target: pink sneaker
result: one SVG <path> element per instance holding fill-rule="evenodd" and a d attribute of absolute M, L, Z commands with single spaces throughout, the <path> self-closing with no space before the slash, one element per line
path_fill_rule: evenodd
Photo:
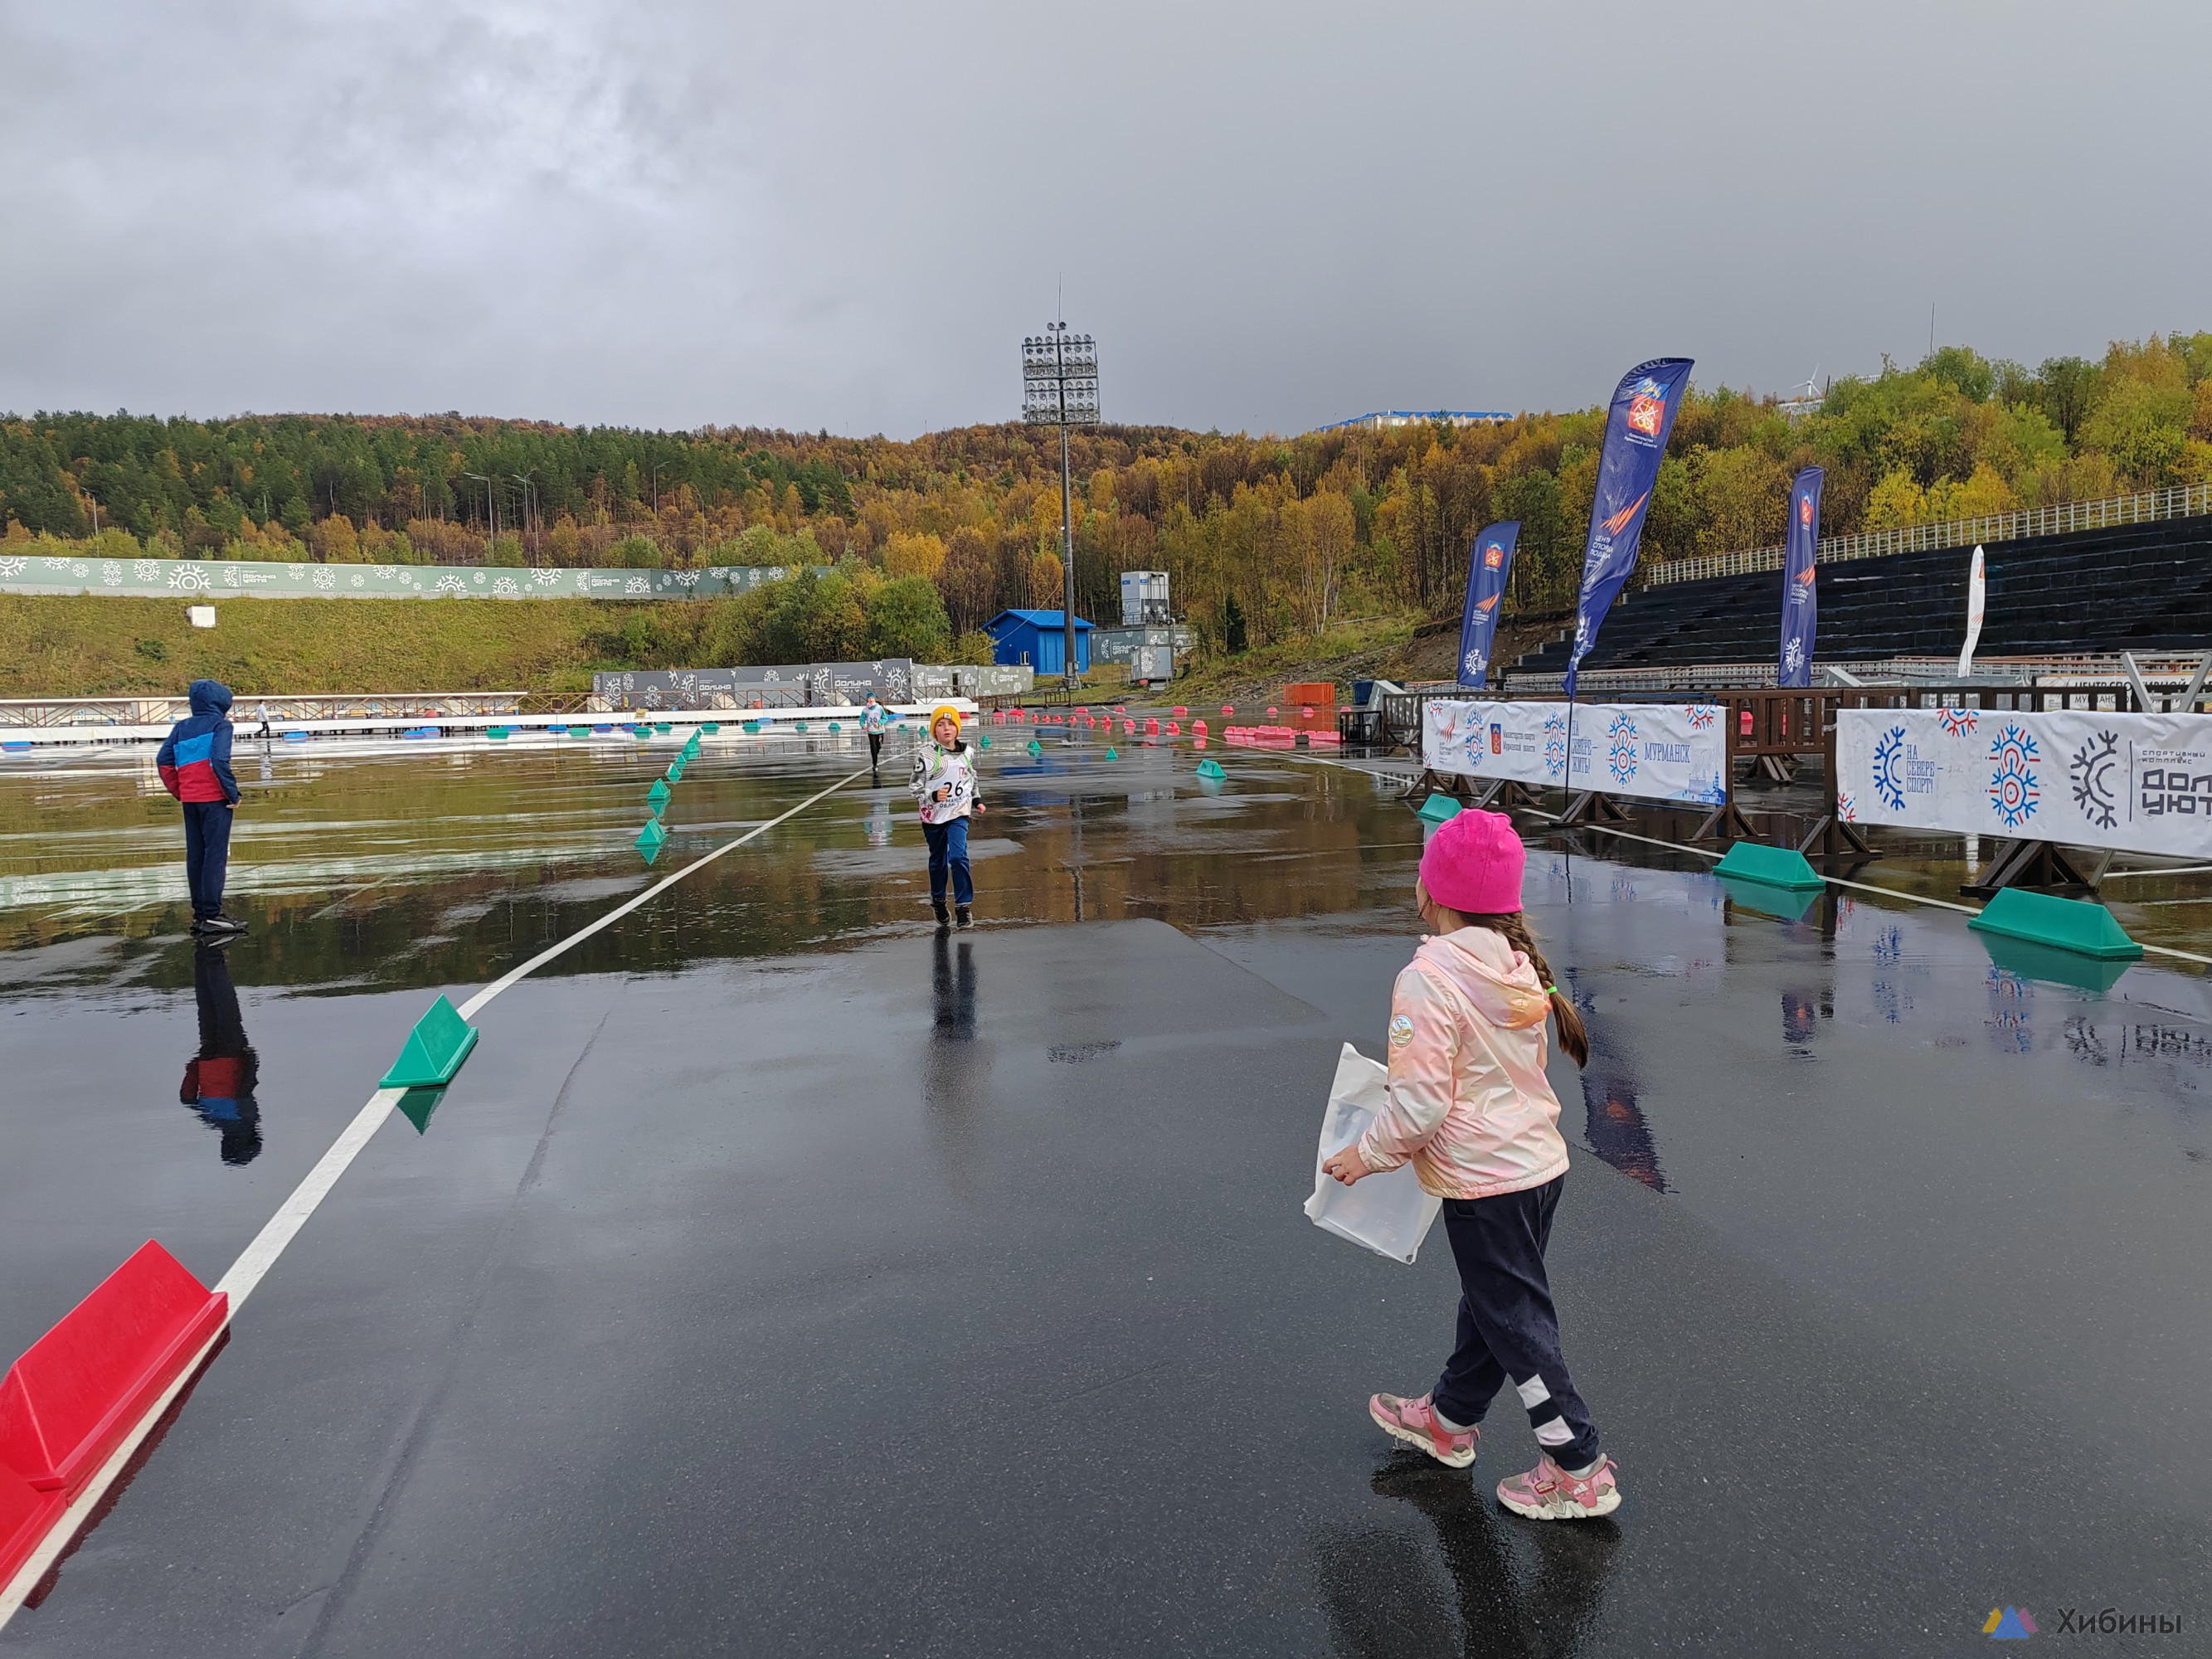
<path fill-rule="evenodd" d="M 1518 1514 L 1537 1520 L 1567 1520 L 1598 1517 L 1611 1513 L 1620 1503 L 1613 1460 L 1601 1457 L 1596 1468 L 1582 1479 L 1565 1472 L 1547 1453 L 1532 1471 L 1501 1481 L 1497 1490 L 1500 1503 Z"/>
<path fill-rule="evenodd" d="M 1453 1469 L 1468 1468 L 1475 1461 L 1480 1431 L 1473 1427 L 1459 1431 L 1448 1431 L 1437 1420 L 1429 1395 L 1409 1401 L 1384 1392 L 1370 1396 L 1370 1413 L 1376 1424 L 1389 1435 L 1429 1455 Z"/>

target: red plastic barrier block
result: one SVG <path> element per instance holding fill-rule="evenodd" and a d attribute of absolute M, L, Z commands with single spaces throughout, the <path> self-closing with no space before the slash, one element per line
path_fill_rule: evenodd
<path fill-rule="evenodd" d="M 228 1296 L 209 1291 L 158 1243 L 150 1240 L 20 1358 L 0 1382 L 0 1462 L 38 1490 L 74 1495 L 97 1470 L 159 1396 L 220 1329 L 228 1309 Z"/>
<path fill-rule="evenodd" d="M 69 1500 L 60 1490 L 40 1492 L 18 1475 L 0 1468 L 0 1586 L 9 1582 L 66 1510 Z"/>

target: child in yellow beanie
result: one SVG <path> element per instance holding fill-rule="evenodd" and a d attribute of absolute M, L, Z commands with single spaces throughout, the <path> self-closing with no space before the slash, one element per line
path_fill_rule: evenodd
<path fill-rule="evenodd" d="M 929 873 L 933 908 L 940 927 L 951 921 L 945 902 L 949 873 L 960 927 L 970 926 L 973 886 L 968 849 L 969 817 L 986 810 L 978 798 L 975 750 L 960 737 L 961 716 L 957 708 L 947 703 L 932 710 L 930 742 L 917 747 L 908 787 L 918 802 L 924 835 L 929 848 Z"/>

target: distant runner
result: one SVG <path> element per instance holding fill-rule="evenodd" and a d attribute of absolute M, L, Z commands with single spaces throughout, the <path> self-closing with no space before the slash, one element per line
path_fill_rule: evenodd
<path fill-rule="evenodd" d="M 193 915 L 191 931 L 197 934 L 244 933 L 246 926 L 222 913 L 234 809 L 241 794 L 232 769 L 231 690 L 219 682 L 204 679 L 192 682 L 188 690 L 191 715 L 175 723 L 156 754 L 157 769 L 165 787 L 182 803 L 185 823 L 186 876 Z"/>
<path fill-rule="evenodd" d="M 868 739 L 872 773 L 878 767 L 884 733 L 894 718 L 889 710 L 880 703 L 874 694 L 868 696 L 864 708 L 861 723 Z"/>
<path fill-rule="evenodd" d="M 1616 1470 L 1566 1370 L 1543 1256 L 1569 1160 L 1557 1123 L 1561 1107 L 1545 1075 L 1545 1018 L 1557 1019 L 1561 1045 L 1580 1066 L 1588 1058 L 1587 1036 L 1571 1002 L 1559 991 L 1521 909 L 1525 851 L 1506 814 L 1468 810 L 1440 825 L 1423 854 L 1415 894 L 1421 920 L 1434 931 L 1397 979 L 1389 1031 L 1388 1103 L 1359 1141 L 1333 1156 L 1323 1167 L 1345 1185 L 1412 1161 L 1422 1190 L 1443 1200 L 1443 1218 L 1462 1284 L 1456 1346 L 1431 1394 L 1413 1400 L 1379 1392 L 1370 1400 L 1370 1417 L 1389 1435 L 1457 1469 L 1475 1461 L 1480 1423 L 1502 1383 L 1511 1381 L 1544 1450 L 1534 1469 L 1499 1483 L 1498 1499 L 1514 1512 L 1541 1521 L 1597 1517 L 1619 1506 Z"/>
<path fill-rule="evenodd" d="M 933 908 L 940 927 L 950 921 L 945 899 L 948 872 L 951 880 L 959 927 L 970 926 L 973 887 L 968 849 L 969 817 L 984 813 L 984 804 L 978 799 L 975 750 L 960 738 L 960 711 L 948 703 L 934 708 L 931 719 L 932 740 L 916 750 L 908 787 L 917 800 L 929 854 L 929 872 Z"/>

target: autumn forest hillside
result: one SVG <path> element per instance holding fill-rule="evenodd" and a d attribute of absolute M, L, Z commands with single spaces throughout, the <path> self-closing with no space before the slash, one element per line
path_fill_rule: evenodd
<path fill-rule="evenodd" d="M 732 428 L 674 433 L 441 416 L 245 416 L 217 421 L 45 413 L 0 418 L 0 510 L 11 548 L 59 538 L 107 556 L 507 564 L 834 564 L 842 570 L 842 626 L 866 643 L 870 605 L 893 586 L 902 623 L 949 644 L 1006 605 L 1056 604 L 1060 588 L 1057 438 L 1012 424 L 947 430 L 906 441 Z M 1285 647 L 1345 619 L 1442 616 L 1455 608 L 1472 537 L 1485 522 L 1514 517 L 1524 526 L 1508 614 L 1554 611 L 1571 603 L 1602 433 L 1601 407 L 1475 426 L 1328 431 L 1287 438 L 1115 426 L 1073 439 L 1079 608 L 1111 620 L 1121 569 L 1169 570 L 1177 602 L 1212 653 Z M 1788 477 L 1802 464 L 1827 468 L 1825 529 L 1832 534 L 2083 499 L 2212 477 L 2212 332 L 2115 343 L 2100 361 L 2054 357 L 2033 369 L 1946 346 L 1914 366 L 1834 382 L 1816 410 L 1798 413 L 1726 387 L 1692 388 L 1677 419 L 1645 532 L 1644 558 L 1660 560 L 1779 542 Z M 724 649 L 768 649 L 758 608 Z"/>

